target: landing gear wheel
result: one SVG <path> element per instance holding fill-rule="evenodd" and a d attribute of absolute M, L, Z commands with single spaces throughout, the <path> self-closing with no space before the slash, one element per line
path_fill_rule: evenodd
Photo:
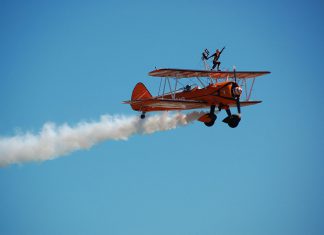
<path fill-rule="evenodd" d="M 236 114 L 232 115 L 231 115 L 228 120 L 228 126 L 232 128 L 236 128 L 238 125 L 241 119 L 242 118 L 238 115 Z"/>
<path fill-rule="evenodd" d="M 141 119 L 145 119 L 145 113 L 143 112 L 140 116 Z"/>
<path fill-rule="evenodd" d="M 204 122 L 205 125 L 209 127 L 213 126 L 217 118 L 217 116 L 215 114 L 211 113 L 207 115 L 211 118 L 211 121 L 209 122 Z"/>

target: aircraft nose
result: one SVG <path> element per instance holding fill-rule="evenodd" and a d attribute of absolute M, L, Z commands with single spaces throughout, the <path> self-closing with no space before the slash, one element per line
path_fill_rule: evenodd
<path fill-rule="evenodd" d="M 239 97 L 242 93 L 242 88 L 239 86 L 238 86 L 234 88 L 233 91 L 233 95 L 237 97 Z"/>

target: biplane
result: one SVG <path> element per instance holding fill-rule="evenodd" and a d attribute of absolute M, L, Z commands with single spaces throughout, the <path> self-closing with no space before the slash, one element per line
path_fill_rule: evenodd
<path fill-rule="evenodd" d="M 157 96 L 152 96 L 143 83 L 137 83 L 132 93 L 131 100 L 123 102 L 131 105 L 133 110 L 141 112 L 140 118 L 144 119 L 147 112 L 158 111 L 190 110 L 193 109 L 210 109 L 207 113 L 197 119 L 202 122 L 208 127 L 213 126 L 217 118 L 215 111 L 216 107 L 220 111 L 225 110 L 228 116 L 222 121 L 227 123 L 229 127 L 233 128 L 237 127 L 241 119 L 241 107 L 245 106 L 254 105 L 262 101 L 254 101 L 250 100 L 251 95 L 254 84 L 255 78 L 270 73 L 267 71 L 236 71 L 234 68 L 233 71 L 214 71 L 205 66 L 206 70 L 176 69 L 169 68 L 161 69 L 156 69 L 148 73 L 154 77 L 160 77 L 159 91 Z M 238 114 L 232 114 L 231 109 L 233 107 L 237 109 Z M 245 99 L 241 99 L 244 88 Z"/>

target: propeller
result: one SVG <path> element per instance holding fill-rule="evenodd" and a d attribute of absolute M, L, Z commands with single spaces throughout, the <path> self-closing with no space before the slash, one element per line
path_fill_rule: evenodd
<path fill-rule="evenodd" d="M 237 83 L 236 70 L 235 66 L 233 69 L 234 73 L 233 72 L 235 82 L 232 82 L 232 87 L 231 89 L 232 93 L 232 97 L 235 99 L 238 112 L 238 114 L 231 114 L 230 109 L 226 109 L 227 114 L 228 116 L 222 121 L 228 124 L 231 128 L 233 128 L 237 127 L 241 119 L 240 115 L 241 113 L 240 95 L 242 94 L 242 89 Z"/>
<path fill-rule="evenodd" d="M 236 73 L 236 68 L 237 67 L 233 66 L 233 70 L 234 74 L 235 84 L 237 82 Z"/>
<path fill-rule="evenodd" d="M 239 114 L 241 113 L 240 98 L 240 93 L 237 93 L 236 91 L 235 97 L 237 108 Z M 235 89 L 240 86 L 237 85 L 236 71 L 236 69 L 234 66 L 233 71 L 234 69 L 234 75 L 235 87 L 232 89 Z"/>
<path fill-rule="evenodd" d="M 236 99 L 237 109 L 239 114 L 241 114 L 240 100 L 240 99 L 238 96 Z"/>

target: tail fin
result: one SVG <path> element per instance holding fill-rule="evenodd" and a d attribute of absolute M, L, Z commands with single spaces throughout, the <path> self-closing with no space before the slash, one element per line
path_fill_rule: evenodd
<path fill-rule="evenodd" d="M 143 83 L 139 82 L 140 83 L 137 83 L 133 90 L 131 98 L 132 102 L 134 100 L 147 99 L 152 97 L 152 96 L 148 90 Z"/>
<path fill-rule="evenodd" d="M 137 83 L 133 90 L 131 98 L 131 101 L 127 101 L 126 103 L 130 104 L 133 110 L 139 111 L 143 111 L 142 109 L 142 107 L 143 109 L 141 100 L 150 99 L 152 96 L 148 90 L 143 83 Z"/>

